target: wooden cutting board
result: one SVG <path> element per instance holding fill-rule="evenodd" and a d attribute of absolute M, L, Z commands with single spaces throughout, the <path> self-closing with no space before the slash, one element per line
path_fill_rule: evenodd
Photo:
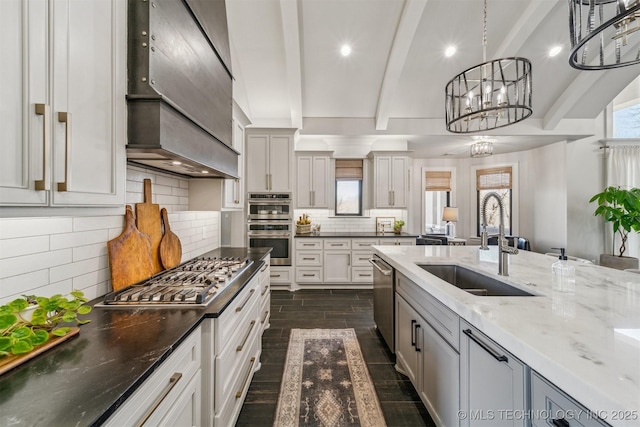
<path fill-rule="evenodd" d="M 125 214 L 125 228 L 121 234 L 107 243 L 113 291 L 116 291 L 139 281 L 147 278 L 154 274 L 153 264 L 151 254 L 151 242 L 149 236 L 139 231 L 136 227 L 132 209 L 127 204 Z"/>
<path fill-rule="evenodd" d="M 150 203 L 152 202 L 151 179 L 144 179 L 144 203 L 135 203 L 136 224 L 139 231 L 150 236 L 151 244 L 151 254 L 153 266 L 153 274 L 157 273 L 163 270 L 160 259 L 159 248 L 162 237 L 162 229 L 159 205 Z"/>
<path fill-rule="evenodd" d="M 162 264 L 165 269 L 173 268 L 180 263 L 182 255 L 182 250 L 180 241 L 177 235 L 172 232 L 168 221 L 167 210 L 163 207 L 161 210 L 161 215 L 164 226 L 164 235 L 160 244 L 160 256 Z"/>

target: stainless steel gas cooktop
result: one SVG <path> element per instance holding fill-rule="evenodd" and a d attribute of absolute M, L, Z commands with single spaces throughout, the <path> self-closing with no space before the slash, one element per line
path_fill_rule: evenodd
<path fill-rule="evenodd" d="M 246 258 L 233 258 L 199 257 L 188 261 L 172 269 L 159 273 L 144 281 L 140 282 L 118 291 L 107 294 L 101 304 L 95 304 L 99 307 L 145 306 L 164 307 L 206 306 L 237 276 L 254 262 Z"/>

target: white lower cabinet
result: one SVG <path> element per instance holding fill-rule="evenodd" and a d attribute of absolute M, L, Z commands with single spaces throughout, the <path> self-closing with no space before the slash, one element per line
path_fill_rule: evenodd
<path fill-rule="evenodd" d="M 526 426 L 526 417 L 522 416 L 527 408 L 526 395 L 526 376 L 528 368 L 523 363 L 465 321 L 461 321 L 460 367 L 461 387 L 461 410 L 467 417 L 460 423 L 465 426 Z"/>
<path fill-rule="evenodd" d="M 201 409 L 202 394 L 201 389 L 201 327 L 197 327 L 177 348 L 136 391 L 107 421 L 104 425 L 113 427 L 136 426 L 202 426 Z"/>
<path fill-rule="evenodd" d="M 421 300 L 414 298 L 425 291 L 418 290 L 417 286 L 397 272 L 396 282 L 398 291 L 396 295 L 396 359 L 398 364 L 397 368 L 409 377 L 437 426 L 456 426 L 459 422 L 459 355 L 454 345 L 445 339 L 435 328 L 442 328 L 439 324 L 433 325 L 421 314 L 427 310 L 420 304 Z"/>
<path fill-rule="evenodd" d="M 306 237 L 295 239 L 295 283 L 307 286 L 336 285 L 350 285 L 354 288 L 362 287 L 373 284 L 373 268 L 368 261 L 373 255 L 372 246 L 381 244 L 398 245 L 415 245 L 415 238 L 400 237 L 370 238 L 355 238 L 351 239 L 337 238 Z"/>
<path fill-rule="evenodd" d="M 268 274 L 269 268 L 257 274 L 233 300 L 218 318 L 205 319 L 203 326 L 203 350 L 207 356 L 204 360 L 203 372 L 205 381 L 203 397 L 203 425 L 212 426 L 229 426 L 234 424 L 239 414 L 250 383 L 254 373 L 260 366 L 261 340 L 264 317 L 261 312 L 264 302 L 264 275 Z"/>
<path fill-rule="evenodd" d="M 559 427 L 603 427 L 609 425 L 595 417 L 595 413 L 588 410 L 556 387 L 541 376 L 537 372 L 531 371 L 531 401 L 532 427 L 554 426 Z M 611 417 L 612 413 L 607 414 Z"/>

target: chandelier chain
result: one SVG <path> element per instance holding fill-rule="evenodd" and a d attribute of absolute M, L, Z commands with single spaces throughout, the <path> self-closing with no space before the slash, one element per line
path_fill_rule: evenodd
<path fill-rule="evenodd" d="M 487 0 L 484 0 L 483 5 L 483 63 L 487 62 L 486 58 L 487 36 Z"/>

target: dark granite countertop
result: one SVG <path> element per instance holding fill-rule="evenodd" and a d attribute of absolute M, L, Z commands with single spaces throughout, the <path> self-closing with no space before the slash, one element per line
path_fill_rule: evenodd
<path fill-rule="evenodd" d="M 105 308 L 95 307 L 85 318 L 91 319 L 91 323 L 81 326 L 79 335 L 53 348 L 18 367 L 0 376 L 0 425 L 39 426 L 71 426 L 100 425 L 110 416 L 206 317 L 218 317 L 241 290 L 263 265 L 262 259 L 271 249 L 221 248 L 204 254 L 206 256 L 246 256 L 255 261 L 248 269 L 236 277 L 209 306 L 196 308 Z M 90 301 L 91 305 L 101 302 L 102 298 Z"/>
<path fill-rule="evenodd" d="M 295 238 L 391 238 L 406 237 L 415 238 L 419 235 L 408 233 L 402 232 L 401 234 L 387 233 L 377 233 L 373 232 L 321 232 L 318 234 L 308 233 L 310 234 L 295 234 Z"/>

